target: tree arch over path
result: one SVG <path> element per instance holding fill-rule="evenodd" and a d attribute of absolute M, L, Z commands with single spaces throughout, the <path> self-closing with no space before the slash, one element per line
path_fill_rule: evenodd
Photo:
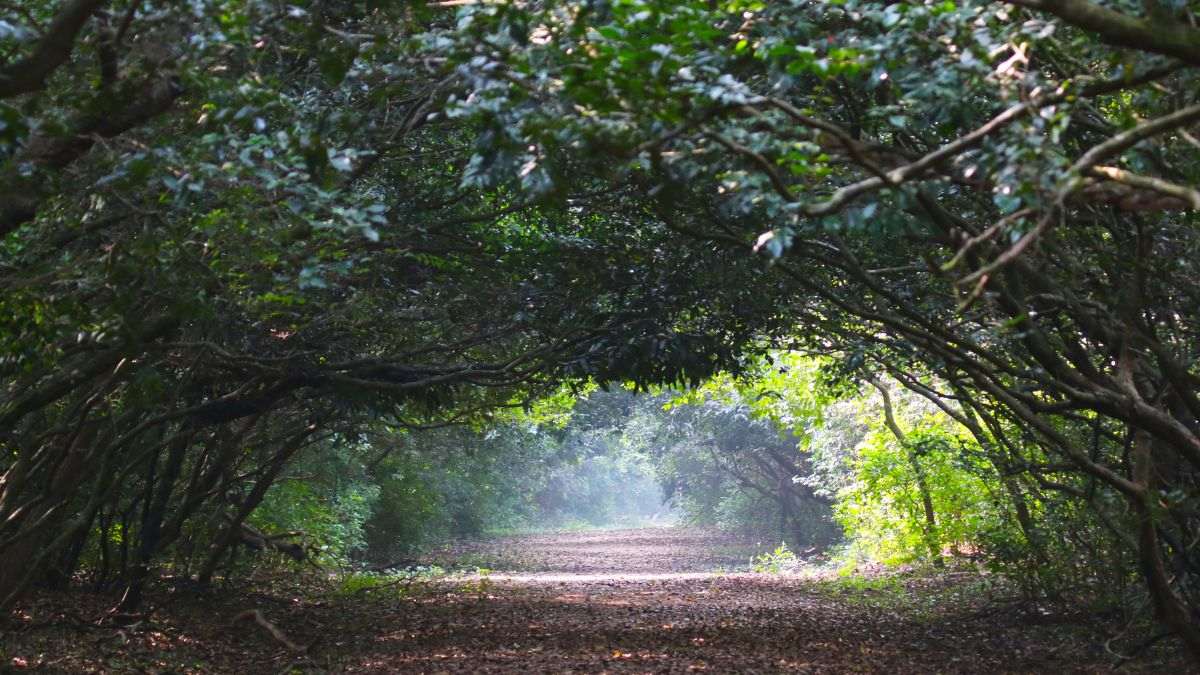
<path fill-rule="evenodd" d="M 1199 655 L 1195 501 L 1200 458 L 1195 269 L 1200 171 L 1199 31 L 1194 3 L 991 2 L 717 2 L 369 3 L 280 5 L 249 0 L 176 4 L 51 0 L 24 4 L 0 23 L 0 442 L 4 453 L 0 500 L 0 603 L 10 606 L 35 577 L 66 579 L 105 521 L 135 522 L 128 579 L 134 601 L 150 560 L 205 521 L 217 532 L 208 558 L 215 561 L 287 460 L 308 446 L 351 438 L 373 423 L 415 427 L 477 419 L 498 407 L 520 405 L 567 379 L 689 384 L 738 363 L 746 349 L 788 345 L 841 358 L 846 380 L 888 376 L 930 400 L 967 427 L 1020 494 L 1053 490 L 1098 514 L 1119 546 L 1134 550 L 1160 618 Z"/>

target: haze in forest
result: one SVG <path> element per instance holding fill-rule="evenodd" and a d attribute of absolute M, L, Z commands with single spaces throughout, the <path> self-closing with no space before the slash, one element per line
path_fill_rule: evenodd
<path fill-rule="evenodd" d="M 234 0 L 6 0 L 0 13 L 0 668 L 77 672 L 948 671 L 1179 671 L 1200 663 L 1200 10 L 1197 0 L 811 0 L 372 0 L 365 2 Z"/>

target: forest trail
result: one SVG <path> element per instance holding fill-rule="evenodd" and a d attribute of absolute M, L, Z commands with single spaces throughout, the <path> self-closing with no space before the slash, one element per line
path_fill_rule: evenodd
<path fill-rule="evenodd" d="M 898 596 L 923 589 L 857 587 L 802 574 L 754 574 L 746 571 L 754 545 L 700 530 L 666 528 L 520 536 L 454 547 L 429 561 L 443 563 L 467 561 L 487 570 L 460 582 L 445 582 L 445 592 L 403 602 L 357 642 L 356 657 L 341 664 L 349 672 L 636 672 L 640 673 L 861 672 L 1096 672 L 1110 663 L 1099 654 L 1080 654 L 1078 643 L 1047 627 L 1063 618 L 1019 611 L 991 612 L 966 603 L 958 615 L 901 608 Z M 929 589 L 934 596 L 947 589 Z"/>
<path fill-rule="evenodd" d="M 421 562 L 480 571 L 446 576 L 412 585 L 318 591 L 301 575 L 270 576 L 208 594 L 159 588 L 152 599 L 152 616 L 124 628 L 82 621 L 103 614 L 112 596 L 44 593 L 22 619 L 27 627 L 0 639 L 3 665 L 43 672 L 162 673 L 775 673 L 886 673 L 1107 672 L 1117 661 L 1103 646 L 1103 623 L 1083 612 L 1013 601 L 1012 590 L 997 591 L 988 579 L 970 571 L 937 576 L 895 575 L 846 580 L 814 566 L 789 575 L 747 572 L 755 545 L 726 536 L 694 529 L 654 529 L 527 535 L 449 546 Z M 256 608 L 305 652 L 292 651 L 251 622 L 231 623 L 230 618 Z M 1178 664 L 1126 663 L 1120 672 L 1183 672 Z"/>

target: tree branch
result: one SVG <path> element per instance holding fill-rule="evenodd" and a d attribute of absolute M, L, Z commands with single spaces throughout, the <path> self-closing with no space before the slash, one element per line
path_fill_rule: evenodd
<path fill-rule="evenodd" d="M 47 78 L 68 60 L 74 48 L 78 34 L 87 21 L 98 9 L 107 4 L 107 0 L 75 0 L 70 2 L 59 12 L 42 38 L 29 56 L 0 68 L 0 100 L 42 89 Z"/>
<path fill-rule="evenodd" d="M 33 219 L 48 193 L 47 182 L 38 172 L 61 170 L 86 153 L 95 143 L 97 139 L 114 137 L 144 124 L 167 111 L 183 92 L 172 76 L 163 76 L 145 82 L 139 91 L 131 92 L 126 105 L 116 111 L 100 111 L 82 116 L 75 123 L 71 132 L 64 135 L 32 137 L 22 152 L 7 162 L 0 170 L 0 238 Z"/>
<path fill-rule="evenodd" d="M 1200 31 L 1180 23 L 1136 18 L 1100 6 L 1084 0 L 1011 0 L 1014 4 L 1042 11 L 1054 15 L 1071 25 L 1098 33 L 1105 42 L 1146 52 L 1161 54 L 1174 57 L 1194 65 L 1200 65 Z"/>

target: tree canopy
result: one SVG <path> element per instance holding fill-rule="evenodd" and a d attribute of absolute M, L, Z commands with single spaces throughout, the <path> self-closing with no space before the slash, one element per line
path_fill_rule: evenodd
<path fill-rule="evenodd" d="M 1197 297 L 1200 194 L 1200 7 L 1194 2 L 1087 0 L 952 1 L 542 0 L 535 2 L 346 2 L 31 0 L 0 8 L 0 602 L 8 609 L 35 580 L 66 582 L 121 521 L 130 563 L 120 577 L 131 606 L 163 553 L 187 540 L 205 546 L 198 577 L 210 580 L 274 485 L 303 457 L 431 427 L 483 426 L 547 397 L 596 385 L 707 387 L 724 405 L 689 412 L 719 431 L 739 406 L 792 432 L 782 446 L 726 447 L 711 462 L 738 460 L 812 478 L 779 505 L 830 509 L 819 455 L 795 457 L 834 400 L 862 400 L 884 424 L 866 433 L 861 491 L 831 512 L 845 524 L 901 518 L 934 560 L 942 542 L 989 535 L 1030 567 L 1052 568 L 1057 532 L 1087 532 L 1094 567 L 1112 558 L 1141 580 L 1160 620 L 1200 659 L 1200 563 L 1191 544 L 1200 536 L 1200 384 Z M 990 513 L 996 502 L 954 500 L 985 487 L 1004 497 L 1003 517 L 942 523 L 938 511 Z M 784 353 L 817 358 L 781 382 L 763 359 Z M 909 490 L 914 510 L 898 515 L 871 497 L 890 488 Z"/>

